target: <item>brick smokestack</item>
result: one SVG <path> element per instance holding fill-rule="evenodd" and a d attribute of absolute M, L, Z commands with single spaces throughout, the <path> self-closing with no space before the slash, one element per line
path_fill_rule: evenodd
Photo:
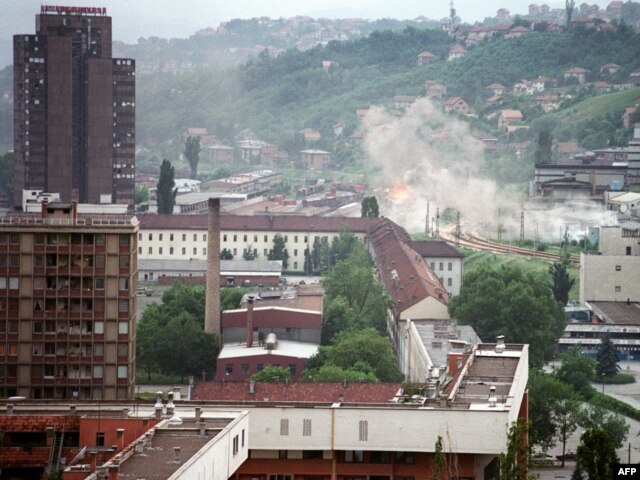
<path fill-rule="evenodd" d="M 220 204 L 219 198 L 210 198 L 208 202 L 208 231 L 207 254 L 206 289 L 205 322 L 205 332 L 212 333 L 216 333 L 221 341 L 220 300 Z"/>
<path fill-rule="evenodd" d="M 249 297 L 248 300 L 247 310 L 246 331 L 246 345 L 248 348 L 252 347 L 253 341 L 253 312 L 254 302 L 253 298 Z"/>

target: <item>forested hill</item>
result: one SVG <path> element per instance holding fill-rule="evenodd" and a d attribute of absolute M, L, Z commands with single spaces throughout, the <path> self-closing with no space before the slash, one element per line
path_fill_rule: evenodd
<path fill-rule="evenodd" d="M 345 121 L 350 128 L 356 124 L 355 109 L 375 104 L 391 104 L 394 95 L 423 95 L 425 80 L 438 80 L 447 85 L 450 95 L 460 95 L 473 105 L 487 96 L 486 86 L 496 81 L 508 86 L 520 79 L 531 79 L 540 75 L 561 80 L 565 70 L 572 67 L 588 68 L 597 79 L 602 64 L 613 63 L 621 65 L 620 71 L 608 80 L 614 82 L 625 78 L 640 66 L 640 37 L 627 27 L 623 26 L 614 31 L 577 28 L 567 33 L 548 32 L 525 35 L 515 39 L 486 42 L 469 50 L 465 57 L 452 61 L 444 60 L 454 40 L 443 32 L 409 28 L 399 32 L 377 32 L 357 41 L 335 42 L 303 52 L 291 50 L 275 59 L 263 54 L 256 60 L 224 73 L 202 71 L 177 77 L 140 78 L 138 89 L 138 137 L 141 143 L 154 143 L 177 136 L 188 126 L 205 126 L 229 143 L 241 129 L 250 128 L 262 139 L 275 142 L 285 147 L 296 131 L 306 127 L 319 129 L 326 137 L 334 123 Z M 426 50 L 431 51 L 439 60 L 428 65 L 416 66 L 417 54 Z M 323 70 L 322 61 L 333 62 L 328 72 Z"/>

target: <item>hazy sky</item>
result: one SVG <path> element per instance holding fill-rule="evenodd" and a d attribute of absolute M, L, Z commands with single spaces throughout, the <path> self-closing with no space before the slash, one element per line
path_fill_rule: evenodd
<path fill-rule="evenodd" d="M 0 59 L 11 58 L 11 38 L 13 34 L 34 33 L 35 15 L 43 4 L 106 7 L 109 15 L 113 17 L 113 39 L 133 43 L 140 37 L 156 36 L 167 37 L 186 37 L 200 29 L 217 26 L 220 22 L 234 18 L 247 18 L 259 16 L 288 17 L 296 15 L 323 16 L 335 18 L 354 17 L 374 19 L 387 17 L 401 19 L 415 18 L 420 15 L 435 19 L 448 15 L 449 0 L 223 0 L 53 0 L 49 1 L 33 0 L 0 0 Z M 553 7 L 564 7 L 564 1 L 558 0 L 454 0 L 454 5 L 463 21 L 472 22 L 488 16 L 494 16 L 498 8 L 506 7 L 514 14 L 525 14 L 529 3 L 546 3 Z M 609 0 L 594 0 L 601 7 L 607 6 Z"/>

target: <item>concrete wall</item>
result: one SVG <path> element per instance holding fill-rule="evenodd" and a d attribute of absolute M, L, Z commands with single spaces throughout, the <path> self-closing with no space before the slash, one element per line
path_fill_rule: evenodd
<path fill-rule="evenodd" d="M 436 258 L 424 257 L 424 259 L 431 269 L 440 279 L 447 292 L 451 295 L 454 296 L 459 294 L 462 283 L 463 271 L 463 258 L 450 258 L 440 257 Z"/>
<path fill-rule="evenodd" d="M 449 319 L 448 307 L 433 297 L 427 297 L 422 301 L 403 311 L 400 316 L 400 319 L 404 320 L 413 319 Z"/>
<path fill-rule="evenodd" d="M 582 252 L 581 257 L 580 280 L 580 303 L 587 301 L 625 301 L 640 302 L 640 255 L 633 256 L 619 255 L 586 255 Z"/>

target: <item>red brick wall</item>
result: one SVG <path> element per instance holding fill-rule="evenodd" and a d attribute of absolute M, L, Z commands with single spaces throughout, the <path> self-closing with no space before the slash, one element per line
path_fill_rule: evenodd
<path fill-rule="evenodd" d="M 96 446 L 96 434 L 99 432 L 104 432 L 105 436 L 104 446 L 118 445 L 118 450 L 122 449 L 123 445 L 126 446 L 134 441 L 149 429 L 156 425 L 157 421 L 153 419 L 148 420 L 128 418 L 121 418 L 115 419 L 90 417 L 80 419 L 80 445 Z M 118 439 L 116 431 L 120 428 L 124 429 L 123 439 Z"/>

